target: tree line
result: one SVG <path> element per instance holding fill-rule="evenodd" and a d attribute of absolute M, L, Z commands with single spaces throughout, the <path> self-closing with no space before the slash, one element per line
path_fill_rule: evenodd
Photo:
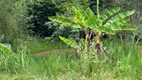
<path fill-rule="evenodd" d="M 70 10 L 71 6 L 78 6 L 84 8 L 90 7 L 90 8 L 96 15 L 96 0 L 54 0 L 9 0 L 1 0 L 0 3 L 0 26 L 1 30 L 0 31 L 1 41 L 7 42 L 11 42 L 16 38 L 21 37 L 21 34 L 25 34 L 36 35 L 42 37 L 49 37 L 54 38 L 60 35 L 68 37 L 71 32 L 73 36 L 75 33 L 78 37 L 78 34 L 76 34 L 77 30 L 73 30 L 59 23 L 55 22 L 51 22 L 48 18 L 50 16 L 61 15 L 66 16 L 70 16 L 71 14 Z M 130 18 L 132 18 L 131 22 L 140 26 L 141 22 L 141 15 L 142 17 L 141 11 L 142 11 L 140 7 L 142 5 L 140 0 L 131 1 L 129 0 L 118 0 L 120 1 L 114 0 L 100 0 L 100 5 L 99 3 L 100 9 L 100 13 L 104 13 L 105 11 L 114 7 L 121 7 L 123 10 L 128 9 L 126 10 L 132 9 L 136 10 L 136 13 Z"/>

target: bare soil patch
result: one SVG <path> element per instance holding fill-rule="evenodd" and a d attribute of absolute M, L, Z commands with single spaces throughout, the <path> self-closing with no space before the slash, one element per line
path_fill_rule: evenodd
<path fill-rule="evenodd" d="M 35 56 L 47 56 L 55 53 L 56 54 L 63 54 L 70 53 L 74 55 L 75 53 L 75 49 L 55 49 L 53 50 L 45 51 L 32 54 Z M 138 46 L 137 48 L 139 53 L 141 53 L 142 55 L 142 46 Z"/>
<path fill-rule="evenodd" d="M 139 53 L 141 53 L 142 55 L 142 46 L 138 46 L 137 48 Z"/>
<path fill-rule="evenodd" d="M 74 55 L 75 53 L 75 49 L 57 49 L 53 50 L 45 51 L 41 52 L 32 54 L 35 56 L 47 56 L 55 53 L 56 54 L 63 54 L 70 53 Z"/>

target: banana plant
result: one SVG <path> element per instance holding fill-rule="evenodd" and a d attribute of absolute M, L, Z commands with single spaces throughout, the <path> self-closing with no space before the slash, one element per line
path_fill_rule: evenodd
<path fill-rule="evenodd" d="M 100 49 L 101 39 L 100 39 L 103 34 L 106 34 L 115 35 L 117 31 L 124 30 L 136 30 L 135 26 L 133 26 L 127 23 L 131 20 L 128 17 L 134 13 L 134 10 L 122 12 L 120 12 L 120 8 L 116 8 L 109 10 L 105 13 L 101 15 L 100 15 L 98 11 L 97 14 L 96 16 L 90 8 L 88 8 L 85 10 L 81 8 L 77 7 L 72 7 L 72 16 L 69 18 L 68 18 L 64 16 L 55 16 L 49 17 L 50 20 L 59 22 L 63 24 L 67 25 L 74 28 L 79 28 L 83 30 L 84 30 L 84 31 L 86 35 L 86 40 L 88 40 L 88 49 L 91 43 L 91 38 L 89 37 L 93 34 L 97 35 L 96 36 L 96 38 L 94 42 L 95 44 L 96 49 Z M 65 38 L 60 36 L 59 38 L 64 42 L 72 47 L 79 49 L 79 46 L 77 46 L 77 43 Z M 91 34 L 89 34 L 89 32 L 91 29 Z M 98 8 L 96 9 L 98 10 Z"/>

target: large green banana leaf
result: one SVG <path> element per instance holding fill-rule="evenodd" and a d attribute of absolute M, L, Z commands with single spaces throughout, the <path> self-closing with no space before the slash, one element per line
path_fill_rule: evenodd
<path fill-rule="evenodd" d="M 109 10 L 99 18 L 103 21 L 104 21 L 109 18 L 116 13 L 120 11 L 120 8 L 116 8 Z"/>
<path fill-rule="evenodd" d="M 74 28 L 80 28 L 80 25 L 76 23 L 71 20 L 64 17 L 58 16 L 53 16 L 48 18 L 50 19 L 50 20 L 59 22 L 66 25 L 70 26 Z"/>
<path fill-rule="evenodd" d="M 65 38 L 61 36 L 59 36 L 60 39 L 67 44 L 72 47 L 78 49 L 80 49 L 80 47 L 76 42 Z"/>
<path fill-rule="evenodd" d="M 88 8 L 85 10 L 78 7 L 72 7 L 73 17 L 74 15 L 74 20 L 71 20 L 64 17 L 49 17 L 50 20 L 60 22 L 67 25 L 72 26 L 74 28 L 83 28 L 87 29 L 89 28 L 96 31 L 105 33 L 114 35 L 115 34 L 117 30 L 133 30 L 137 29 L 133 26 L 127 25 L 129 26 L 125 25 L 128 21 L 129 23 L 129 18 L 126 18 L 129 16 L 133 14 L 134 13 L 133 9 L 132 11 L 126 11 L 121 13 L 117 13 L 120 11 L 120 8 L 117 8 L 109 10 L 104 14 L 100 17 L 99 18 L 94 15 L 93 11 L 89 8 Z"/>
<path fill-rule="evenodd" d="M 134 10 L 130 11 L 128 11 L 120 13 L 113 17 L 109 20 L 108 20 L 106 24 L 112 23 L 113 25 L 113 23 L 121 20 L 133 14 L 134 12 Z"/>

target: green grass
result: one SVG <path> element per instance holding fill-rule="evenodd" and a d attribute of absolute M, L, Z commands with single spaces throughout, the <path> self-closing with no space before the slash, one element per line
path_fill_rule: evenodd
<path fill-rule="evenodd" d="M 90 61 L 87 59 L 83 59 L 70 54 L 59 54 L 61 55 L 53 54 L 52 55 L 43 57 L 39 56 L 33 56 L 29 54 L 25 51 L 21 51 L 16 54 L 4 54 L 6 55 L 1 54 L 0 57 L 0 80 L 71 80 L 97 80 L 115 80 L 113 79 L 120 80 L 140 80 L 142 79 L 141 74 L 142 76 L 142 56 L 138 52 L 134 46 L 128 43 L 122 44 L 121 45 L 114 41 L 115 42 L 109 41 L 111 42 L 107 41 L 105 44 L 109 49 L 110 56 L 109 58 L 105 58 L 105 57 L 97 59 L 92 59 L 94 60 Z M 93 61 L 94 62 L 93 65 L 93 69 L 92 73 L 90 73 L 89 68 L 89 63 Z"/>
<path fill-rule="evenodd" d="M 58 49 L 66 48 L 68 46 L 66 46 L 61 42 L 52 43 L 49 41 L 39 41 L 37 42 L 30 42 L 27 46 L 27 48 L 32 52 L 30 53 L 35 53 L 49 50 Z"/>
<path fill-rule="evenodd" d="M 22 39 L 20 39 L 14 40 L 16 41 L 12 44 L 12 48 L 13 47 L 15 51 L 22 50 L 26 50 L 31 52 L 29 53 L 36 53 L 44 51 L 46 51 L 55 49 L 59 49 L 70 48 L 61 41 L 57 41 L 55 42 L 48 40 L 46 40 L 40 37 L 33 37 L 29 36 L 27 39 L 27 37 Z"/>
<path fill-rule="evenodd" d="M 38 37 L 33 37 L 29 36 L 28 38 L 24 38 L 19 41 L 20 40 L 15 41 L 14 45 L 12 46 L 18 50 L 25 50 L 25 49 L 29 51 L 31 52 L 29 53 L 36 53 L 40 52 L 45 51 L 56 49 L 70 48 L 63 43 L 64 42 L 58 41 L 54 42 L 49 40 L 46 40 L 42 38 Z"/>

